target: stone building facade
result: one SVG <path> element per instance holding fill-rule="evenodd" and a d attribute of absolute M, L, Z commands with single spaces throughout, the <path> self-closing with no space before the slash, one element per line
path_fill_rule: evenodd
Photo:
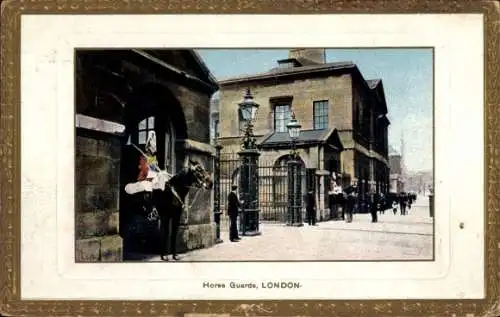
<path fill-rule="evenodd" d="M 128 140 L 140 147 L 144 146 L 148 131 L 155 130 L 157 137 L 157 156 L 160 167 L 174 173 L 181 169 L 187 156 L 202 163 L 208 171 L 212 171 L 214 151 L 209 139 L 209 117 L 210 97 L 218 88 L 216 81 L 194 50 L 130 50 L 81 50 L 76 53 L 76 84 L 75 91 L 76 113 L 76 191 L 75 195 L 76 243 L 76 260 L 86 262 L 127 260 L 131 254 L 154 252 L 158 242 L 157 223 L 148 221 L 136 211 L 128 209 L 130 197 L 124 191 L 124 185 L 137 180 L 139 151 L 127 144 Z M 200 248 L 212 245 L 215 240 L 212 204 L 205 203 L 213 199 L 213 191 L 201 191 L 189 210 L 183 214 L 178 242 L 180 250 Z"/>
<path fill-rule="evenodd" d="M 251 90 L 256 102 L 260 104 L 254 123 L 254 131 L 261 149 L 261 161 L 276 162 L 290 153 L 291 144 L 286 128 L 292 111 L 302 126 L 301 135 L 298 141 L 298 151 L 306 169 L 314 169 L 317 179 L 315 190 L 319 210 L 318 217 L 327 214 L 327 202 L 325 198 L 329 183 L 327 179 L 332 172 L 346 176 L 348 183 L 359 182 L 362 194 L 371 189 L 387 193 L 389 186 L 388 138 L 388 127 L 387 108 L 382 81 L 378 79 L 374 80 L 365 80 L 356 65 L 351 62 L 326 63 L 324 49 L 290 49 L 288 58 L 278 61 L 278 66 L 265 73 L 228 79 L 220 82 L 220 141 L 224 152 L 237 152 L 240 148 L 240 143 L 244 123 L 239 117 L 238 106 L 247 88 Z"/>

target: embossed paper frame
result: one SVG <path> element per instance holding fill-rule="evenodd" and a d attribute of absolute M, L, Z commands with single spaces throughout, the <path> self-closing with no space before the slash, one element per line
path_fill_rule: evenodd
<path fill-rule="evenodd" d="M 70 315 L 93 316 L 97 315 L 132 316 L 177 316 L 191 313 L 219 315 L 290 316 L 294 315 L 329 316 L 343 315 L 348 316 L 435 316 L 468 315 L 493 316 L 500 314 L 498 275 L 500 241 L 497 222 L 500 194 L 498 179 L 500 164 L 498 156 L 500 149 L 500 4 L 495 1 L 482 1 L 478 0 L 460 1 L 410 0 L 404 1 L 343 1 L 339 0 L 321 1 L 262 0 L 258 1 L 235 0 L 137 1 L 106 0 L 66 1 L 42 0 L 36 1 L 16 0 L 2 2 L 1 61 L 0 181 L 0 202 L 1 206 L 0 221 L 0 312 L 5 315 L 54 316 Z M 20 300 L 20 87 L 20 26 L 21 14 L 33 14 L 38 13 L 74 13 L 257 13 L 480 13 L 484 14 L 485 48 L 485 156 L 486 184 L 485 251 L 486 299 L 482 300 L 390 301 L 383 300 L 367 301 L 360 300 L 336 301 L 219 301 L 215 302 L 203 301 L 46 301 Z"/>

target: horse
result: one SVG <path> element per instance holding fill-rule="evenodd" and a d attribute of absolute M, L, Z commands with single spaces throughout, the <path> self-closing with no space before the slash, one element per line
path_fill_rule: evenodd
<path fill-rule="evenodd" d="M 169 234 L 169 225 L 172 221 L 172 229 L 170 235 L 170 242 L 172 259 L 179 260 L 176 250 L 177 237 L 181 216 L 184 209 L 188 208 L 185 204 L 185 200 L 191 188 L 196 189 L 194 200 L 195 201 L 200 190 L 204 189 L 210 191 L 213 187 L 213 181 L 210 175 L 200 163 L 188 158 L 182 169 L 168 180 L 165 184 L 164 189 L 158 188 L 154 188 L 151 192 L 151 203 L 149 207 L 145 209 L 146 201 L 143 201 L 143 210 L 148 210 L 148 219 L 153 220 L 158 217 L 160 221 L 160 254 L 161 260 L 168 261 L 167 250 Z"/>

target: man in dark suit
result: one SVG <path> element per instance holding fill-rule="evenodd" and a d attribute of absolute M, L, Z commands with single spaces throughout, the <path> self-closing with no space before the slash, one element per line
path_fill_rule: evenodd
<path fill-rule="evenodd" d="M 345 203 L 346 209 L 346 222 L 350 223 L 351 222 L 353 221 L 353 214 L 357 206 L 357 198 L 358 200 L 357 190 L 358 190 L 356 186 L 353 186 L 353 187 L 349 193 L 350 194 L 346 194 L 346 205 Z"/>
<path fill-rule="evenodd" d="M 369 194 L 369 205 L 370 211 L 372 218 L 372 223 L 374 223 L 378 222 L 378 215 L 377 215 L 379 199 L 378 193 L 371 191 Z"/>
<path fill-rule="evenodd" d="M 230 188 L 233 190 L 229 193 L 228 198 L 228 208 L 227 212 L 230 220 L 230 241 L 233 242 L 238 242 L 240 239 L 238 235 L 237 222 L 238 212 L 241 204 L 236 193 L 237 187 L 238 186 L 234 185 Z"/>
<path fill-rule="evenodd" d="M 315 201 L 314 192 L 312 191 L 308 191 L 305 198 L 306 202 L 306 215 L 308 224 L 311 225 L 316 226 L 316 212 Z"/>
<path fill-rule="evenodd" d="M 401 215 L 406 215 L 406 197 L 404 192 L 401 192 L 399 196 L 400 211 Z"/>

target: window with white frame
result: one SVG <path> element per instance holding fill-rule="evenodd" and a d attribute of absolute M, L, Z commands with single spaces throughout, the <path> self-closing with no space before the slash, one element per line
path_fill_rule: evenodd
<path fill-rule="evenodd" d="M 154 127 L 155 120 L 154 116 L 151 116 L 139 122 L 138 127 L 138 144 L 141 145 L 145 145 L 147 140 L 148 135 L 150 131 L 154 131 L 155 125 Z"/>
<path fill-rule="evenodd" d="M 290 104 L 286 104 L 283 103 L 279 104 L 275 104 L 274 107 L 274 128 L 275 132 L 287 132 L 287 125 L 290 121 L 291 117 L 291 108 Z"/>

